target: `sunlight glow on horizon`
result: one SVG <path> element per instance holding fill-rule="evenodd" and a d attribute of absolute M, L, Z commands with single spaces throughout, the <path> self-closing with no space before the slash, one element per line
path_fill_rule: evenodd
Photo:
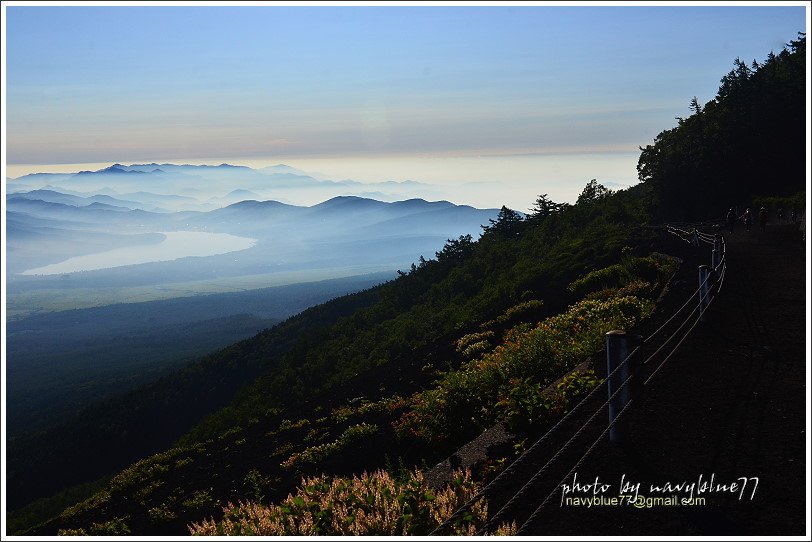
<path fill-rule="evenodd" d="M 200 165 L 218 165 L 224 163 L 247 166 L 255 169 L 282 164 L 296 168 L 318 177 L 336 181 L 348 179 L 364 183 L 416 181 L 424 185 L 423 189 L 436 195 L 425 199 L 435 200 L 443 199 L 480 208 L 492 208 L 504 205 L 523 212 L 529 210 L 538 195 L 546 192 L 555 201 L 573 203 L 587 182 L 593 178 L 612 189 L 624 188 L 636 184 L 636 165 L 639 152 L 603 152 L 550 154 L 445 156 L 382 156 L 343 158 L 339 157 L 275 157 L 253 160 L 218 159 L 214 160 L 175 159 L 155 161 L 161 163 Z M 73 173 L 83 170 L 98 170 L 111 166 L 114 162 L 99 163 L 16 166 L 23 168 L 18 173 Z M 293 204 L 312 205 L 328 198 L 315 198 L 305 200 L 290 200 Z M 134 161 L 116 160 L 123 165 L 150 163 L 153 161 Z M 161 193 L 159 187 L 151 187 L 149 191 Z"/>
<path fill-rule="evenodd" d="M 675 124 L 674 116 L 688 116 L 691 97 L 709 102 L 736 57 L 761 60 L 806 29 L 805 6 L 656 6 L 534 5 L 452 6 L 195 6 L 25 6 L 4 4 L 6 31 L 6 176 L 99 169 L 114 163 L 236 164 L 260 167 L 284 163 L 338 180 L 348 178 L 363 182 L 414 180 L 450 187 L 489 182 L 494 199 L 504 197 L 508 186 L 516 208 L 524 208 L 530 193 L 549 193 L 569 202 L 590 178 L 626 186 L 636 183 L 638 149 Z M 480 195 L 463 194 L 478 202 L 489 198 L 485 188 Z"/>

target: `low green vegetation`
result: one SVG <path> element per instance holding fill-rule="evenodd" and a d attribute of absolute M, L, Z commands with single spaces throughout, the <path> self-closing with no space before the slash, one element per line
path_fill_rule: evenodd
<path fill-rule="evenodd" d="M 186 509 L 194 511 L 202 511 L 207 509 L 216 504 L 216 500 L 212 496 L 209 491 L 204 490 L 200 491 L 196 491 L 192 496 L 181 503 Z"/>
<path fill-rule="evenodd" d="M 300 452 L 293 453 L 290 457 L 281 463 L 281 467 L 298 470 L 307 465 L 317 465 L 329 457 L 347 448 L 356 444 L 366 438 L 375 434 L 379 431 L 379 426 L 363 423 L 348 427 L 335 441 L 306 448 Z"/>
<path fill-rule="evenodd" d="M 148 514 L 151 522 L 158 524 L 165 523 L 174 519 L 177 517 L 175 513 L 169 509 L 166 504 L 162 504 L 162 505 L 148 509 Z"/>
<path fill-rule="evenodd" d="M 332 463 L 367 458 L 356 452 L 382 442 L 395 455 L 408 442 L 413 466 L 439 449 L 453 448 L 473 433 L 500 420 L 524 439 L 550 425 L 600 382 L 594 372 L 575 368 L 602 349 L 605 332 L 615 328 L 632 329 L 652 314 L 654 300 L 677 265 L 671 259 L 651 252 L 659 241 L 656 225 L 665 220 L 716 217 L 734 201 L 758 201 L 766 179 L 776 179 L 773 205 L 786 205 L 802 187 L 805 39 L 800 39 L 753 68 L 737 60 L 735 70 L 726 76 L 716 99 L 703 106 L 694 99 L 690 116 L 642 150 L 638 168 L 641 184 L 615 193 L 592 179 L 573 204 L 555 203 L 542 194 L 527 215 L 503 208 L 477 241 L 468 236 L 449 240 L 433 259 L 422 258 L 389 283 L 314 307 L 248 340 L 226 348 L 127 399 L 95 412 L 119 432 L 140 426 L 131 420 L 158 419 L 161 412 L 172 411 L 181 422 L 161 433 L 165 437 L 195 424 L 174 449 L 135 463 L 89 499 L 65 511 L 54 525 L 89 534 L 147 530 L 148 526 L 191 523 L 194 534 L 427 534 L 460 502 L 475 492 L 473 479 L 451 485 L 446 496 L 426 490 L 419 473 L 400 478 L 384 471 L 353 477 L 332 476 L 324 471 Z M 187 475 L 193 468 L 228 472 L 220 487 Z M 409 375 L 355 390 L 371 372 L 385 379 L 389 366 Z M 479 512 L 458 527 L 457 534 L 469 534 L 485 516 L 484 502 Z M 324 473 L 305 480 L 286 498 L 301 470 Z M 507 462 L 497 458 L 487 471 L 493 474 Z M 244 504 L 228 505 L 221 514 L 215 507 L 230 500 Z M 82 442 L 82 451 L 92 450 L 91 439 Z M 351 399 L 358 394 L 378 400 Z"/>
<path fill-rule="evenodd" d="M 331 413 L 331 419 L 336 423 L 341 423 L 355 417 L 362 416 L 371 413 L 376 413 L 391 412 L 403 406 L 403 399 L 397 394 L 392 396 L 383 398 L 377 401 L 372 401 L 362 400 L 358 406 L 345 405 L 333 409 Z"/>
<path fill-rule="evenodd" d="M 402 438 L 415 437 L 431 441 L 444 439 L 476 430 L 481 430 L 498 421 L 506 421 L 511 428 L 522 431 L 542 425 L 566 409 L 573 398 L 597 385 L 594 374 L 571 374 L 559 385 L 554 394 L 544 394 L 544 388 L 561 375 L 602 349 L 605 333 L 613 329 L 630 329 L 651 314 L 654 305 L 652 299 L 678 266 L 673 259 L 657 254 L 634 258 L 624 247 L 620 263 L 585 273 L 569 284 L 568 291 L 588 295 L 562 313 L 535 323 L 525 321 L 505 329 L 499 342 L 493 330 L 467 334 L 456 341 L 456 349 L 465 359 L 460 368 L 442 373 L 433 387 L 415 394 L 408 400 L 409 408 L 393 426 Z M 502 315 L 479 327 L 492 328 L 498 323 L 513 322 L 530 307 L 537 309 L 542 303 L 534 301 L 510 308 Z"/>
<path fill-rule="evenodd" d="M 433 260 L 423 259 L 398 278 L 364 294 L 367 303 L 337 318 L 333 324 L 317 328 L 297 326 L 300 331 L 287 351 L 266 361 L 270 370 L 241 392 L 230 405 L 199 423 L 181 442 L 192 443 L 210 438 L 238 425 L 243 427 L 257 414 L 286 406 L 332 388 L 373 367 L 410 357 L 414 352 L 438 342 L 454 340 L 466 334 L 491 331 L 495 334 L 520 321 L 537 320 L 565 309 L 580 297 L 566 290 L 572 280 L 594 268 L 617 262 L 624 246 L 639 246 L 653 233 L 636 225 L 645 223 L 646 215 L 639 187 L 615 194 L 593 180 L 586 186 L 576 205 L 556 205 L 555 211 L 537 212 L 525 217 L 505 207 L 476 242 L 469 235 L 448 242 Z M 488 352 L 494 343 L 484 338 L 466 343 L 466 357 L 473 358 Z"/>
<path fill-rule="evenodd" d="M 415 394 L 411 399 L 411 408 L 398 421 L 397 430 L 400 435 L 432 440 L 443 439 L 465 430 L 470 423 L 482 429 L 502 419 L 517 425 L 539 423 L 545 419 L 545 412 L 550 409 L 541 399 L 540 389 L 602 348 L 605 333 L 613 329 L 629 329 L 652 312 L 653 303 L 627 295 L 603 301 L 585 300 L 570 307 L 566 312 L 546 319 L 535 326 L 520 325 L 507 331 L 501 344 L 491 352 L 463 364 L 460 369 L 444 373 L 433 388 Z"/>
<path fill-rule="evenodd" d="M 124 536 L 132 534 L 130 527 L 126 523 L 127 518 L 121 518 L 117 517 L 109 521 L 98 523 L 92 523 L 90 527 L 86 530 L 82 528 L 76 529 L 61 529 L 58 534 L 61 536 Z"/>
<path fill-rule="evenodd" d="M 64 490 L 57 494 L 50 497 L 38 500 L 20 509 L 7 511 L 6 521 L 7 533 L 11 535 L 21 535 L 31 528 L 41 524 L 52 518 L 56 517 L 104 489 L 108 484 L 110 476 Z M 90 509 L 96 505 L 88 505 Z M 104 498 L 102 493 L 99 497 Z"/>
<path fill-rule="evenodd" d="M 278 466 L 260 476 L 264 479 L 287 479 L 300 473 L 319 473 L 330 461 L 347 459 L 368 444 L 373 436 L 397 454 L 398 438 L 408 438 L 414 454 L 438 441 L 454 442 L 498 420 L 519 431 L 536 430 L 569 408 L 569 403 L 599 382 L 591 373 L 572 373 L 575 366 L 601 347 L 604 332 L 615 327 L 631 327 L 651 313 L 652 303 L 647 297 L 669 273 L 669 259 L 635 255 L 627 248 L 648 242 L 650 232 L 629 225 L 643 215 L 638 201 L 629 194 L 613 193 L 591 181 L 575 206 L 559 205 L 555 213 L 523 217 L 505 208 L 477 242 L 465 237 L 447 243 L 435 260 L 423 260 L 396 280 L 368 291 L 311 310 L 252 340 L 237 344 L 209 361 L 219 368 L 238 370 L 245 356 L 257 361 L 251 368 L 273 367 L 228 406 L 202 422 L 169 451 L 143 459 L 115 476 L 106 490 L 109 499 L 61 518 L 64 527 L 89 529 L 88 525 L 114 520 L 123 501 L 140 507 L 127 523 L 156 527 L 194 521 L 215 511 L 218 502 L 229 502 L 222 488 L 214 491 L 191 479 L 190 467 L 203 468 L 203 456 L 215 449 L 241 494 L 256 502 L 268 497 L 254 465 L 230 465 L 258 444 L 247 435 L 254 431 L 266 447 L 258 456 Z M 289 416 L 280 420 L 287 408 L 303 399 L 319 396 L 369 368 L 412 357 L 424 347 L 447 344 L 447 368 L 441 371 L 442 358 L 427 364 L 417 357 L 416 364 L 433 384 L 409 397 L 396 393 L 373 400 L 363 398 L 329 409 L 330 415 Z M 613 265 L 620 260 L 627 273 L 574 293 L 566 287 L 595 269 L 596 264 Z M 550 393 L 546 385 L 569 373 L 568 377 Z M 269 351 L 271 337 L 287 337 L 287 350 L 277 341 Z M 588 297 L 598 292 L 608 292 L 601 300 Z M 621 293 L 639 282 L 646 287 Z"/>

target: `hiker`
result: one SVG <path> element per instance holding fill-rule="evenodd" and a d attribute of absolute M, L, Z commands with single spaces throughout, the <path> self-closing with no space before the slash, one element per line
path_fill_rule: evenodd
<path fill-rule="evenodd" d="M 751 229 L 752 221 L 752 217 L 751 213 L 750 208 L 747 208 L 741 218 L 744 222 L 745 223 L 746 231 L 750 231 Z"/>
<path fill-rule="evenodd" d="M 736 213 L 735 213 L 733 208 L 730 208 L 726 216 L 726 220 L 727 220 L 730 232 L 733 232 L 736 220 Z"/>
<path fill-rule="evenodd" d="M 760 228 L 761 232 L 766 230 L 766 225 L 768 221 L 768 212 L 766 208 L 762 207 L 759 212 L 758 218 L 759 218 Z"/>
<path fill-rule="evenodd" d="M 794 207 L 791 212 L 791 220 L 793 224 L 797 222 L 797 211 Z"/>
<path fill-rule="evenodd" d="M 777 216 L 779 223 L 783 223 L 784 215 L 784 213 L 783 208 L 779 208 L 777 212 Z"/>

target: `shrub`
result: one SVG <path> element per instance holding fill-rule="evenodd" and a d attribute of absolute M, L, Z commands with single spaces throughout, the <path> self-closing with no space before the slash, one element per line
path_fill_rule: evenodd
<path fill-rule="evenodd" d="M 325 475 L 304 479 L 295 495 L 289 495 L 281 504 L 266 506 L 251 502 L 225 506 L 223 519 L 219 521 L 207 520 L 190 525 L 189 530 L 194 535 L 238 536 L 243 535 L 284 536 L 307 536 L 322 535 L 345 536 L 386 536 L 427 535 L 463 504 L 475 496 L 479 486 L 472 480 L 470 471 L 456 473 L 454 481 L 442 490 L 434 492 L 426 487 L 422 473 L 416 470 L 403 477 L 394 477 L 385 471 L 380 471 L 350 478 L 331 478 Z M 481 498 L 473 507 L 470 513 L 454 526 L 454 534 L 473 535 L 487 520 L 487 505 Z M 502 525 L 497 532 L 504 534 L 515 534 L 515 526 Z"/>
<path fill-rule="evenodd" d="M 598 270 L 594 270 L 580 277 L 568 285 L 567 289 L 572 292 L 579 293 L 583 293 L 617 286 L 632 278 L 623 264 L 614 264 Z"/>
<path fill-rule="evenodd" d="M 456 341 L 456 352 L 462 353 L 466 348 L 472 344 L 478 343 L 492 339 L 496 336 L 493 331 L 483 331 L 485 332 L 474 333 L 465 335 Z"/>
<path fill-rule="evenodd" d="M 528 313 L 532 313 L 536 312 L 543 306 L 543 302 L 539 300 L 527 300 L 511 307 L 494 319 L 480 324 L 480 328 L 485 330 L 519 320 L 519 319 L 528 317 Z"/>
<path fill-rule="evenodd" d="M 655 289 L 655 285 L 641 280 L 635 280 L 621 287 L 607 288 L 586 294 L 585 299 L 601 301 L 609 300 L 614 297 L 634 296 L 639 297 L 643 297 L 648 296 L 653 293 Z"/>
<path fill-rule="evenodd" d="M 183 458 L 176 461 L 175 464 L 175 469 L 180 469 L 192 463 L 193 459 L 188 457 L 187 458 Z"/>
<path fill-rule="evenodd" d="M 568 411 L 571 406 L 600 384 L 603 380 L 597 377 L 592 369 L 582 372 L 574 371 L 562 379 L 562 381 L 556 385 L 556 391 L 549 404 L 550 409 L 554 412 L 561 413 Z"/>
<path fill-rule="evenodd" d="M 649 316 L 653 306 L 651 302 L 631 296 L 625 296 L 602 301 L 587 299 L 573 305 L 564 313 L 548 318 L 533 328 L 518 327 L 506 332 L 504 343 L 480 359 L 466 363 L 458 370 L 444 373 L 434 388 L 417 393 L 411 397 L 411 408 L 393 424 L 397 434 L 402 437 L 410 436 L 431 440 L 438 440 L 473 423 L 480 428 L 501 420 L 510 419 L 515 425 L 521 425 L 518 418 L 524 416 L 526 423 L 534 423 L 544 416 L 540 390 L 564 372 L 603 347 L 605 333 L 610 330 L 631 328 L 640 320 Z"/>
<path fill-rule="evenodd" d="M 141 484 L 147 484 L 152 480 L 158 477 L 169 470 L 169 466 L 161 462 L 153 456 L 139 461 L 130 467 L 122 471 L 111 479 L 111 489 L 115 491 L 123 491 L 134 486 Z"/>
<path fill-rule="evenodd" d="M 157 524 L 165 523 L 172 520 L 176 518 L 176 514 L 170 510 L 166 503 L 164 503 L 159 506 L 148 509 L 148 515 L 152 523 Z"/>
<path fill-rule="evenodd" d="M 183 456 L 193 452 L 200 452 L 206 447 L 202 442 L 191 446 L 176 447 L 140 460 L 125 469 L 112 478 L 110 485 L 110 492 L 124 491 L 138 484 L 144 485 L 150 481 L 159 477 L 169 470 L 169 465 L 174 463 L 179 456 Z"/>
<path fill-rule="evenodd" d="M 131 534 L 131 531 L 125 522 L 126 518 L 121 518 L 117 517 L 106 522 L 98 523 L 92 523 L 91 527 L 86 530 L 81 528 L 77 529 L 60 529 L 57 535 L 64 536 L 77 536 L 100 535 L 113 535 L 115 536 Z"/>
<path fill-rule="evenodd" d="M 277 429 L 273 431 L 267 433 L 268 436 L 272 436 L 276 435 L 285 431 L 299 429 L 307 426 L 311 423 L 309 419 L 304 418 L 294 422 L 288 419 L 283 419 Z"/>
<path fill-rule="evenodd" d="M 377 433 L 379 429 L 377 425 L 362 423 L 347 428 L 335 441 L 315 446 L 309 447 L 300 452 L 294 453 L 280 465 L 285 468 L 297 468 L 307 465 L 314 465 L 333 455 L 355 443 Z"/>
<path fill-rule="evenodd" d="M 364 401 L 357 407 L 347 405 L 334 408 L 331 412 L 334 423 L 342 423 L 356 416 L 362 416 L 371 413 L 379 413 L 390 412 L 402 406 L 403 398 L 396 394 L 390 397 L 385 397 L 377 401 Z"/>
<path fill-rule="evenodd" d="M 330 432 L 326 429 L 311 428 L 308 432 L 303 439 L 304 442 L 315 442 L 323 440 Z"/>
<path fill-rule="evenodd" d="M 164 484 L 163 480 L 152 480 L 146 485 L 142 487 L 133 494 L 133 498 L 137 501 L 144 503 L 143 502 L 147 497 Z"/>
<path fill-rule="evenodd" d="M 526 315 L 540 310 L 543 305 L 543 302 L 539 300 L 529 300 L 520 303 L 506 310 L 503 314 L 496 318 L 497 323 L 504 323 L 513 321 Z"/>
<path fill-rule="evenodd" d="M 204 510 L 215 504 L 216 502 L 208 490 L 202 490 L 194 493 L 190 498 L 183 501 L 182 505 L 190 510 Z"/>
<path fill-rule="evenodd" d="M 253 469 L 244 476 L 243 482 L 246 494 L 250 496 L 252 500 L 261 504 L 265 496 L 266 488 L 270 485 L 271 479 L 268 477 L 262 476 L 257 469 Z"/>
<path fill-rule="evenodd" d="M 481 341 L 468 345 L 462 352 L 463 356 L 467 359 L 472 359 L 492 349 L 493 345 L 487 341 Z"/>
<path fill-rule="evenodd" d="M 68 508 L 61 512 L 60 517 L 63 519 L 68 519 L 90 510 L 97 509 L 109 501 L 111 496 L 105 489 L 94 494 L 87 499 Z"/>
<path fill-rule="evenodd" d="M 291 451 L 294 447 L 292 443 L 286 442 L 276 448 L 270 455 L 272 457 L 277 457 L 285 455 Z"/>
<path fill-rule="evenodd" d="M 350 406 L 343 405 L 333 409 L 332 408 L 331 415 L 335 423 L 343 423 L 356 414 L 356 409 Z"/>
<path fill-rule="evenodd" d="M 547 420 L 550 407 L 550 400 L 543 393 L 543 387 L 533 378 L 511 378 L 508 383 L 500 387 L 498 400 L 494 406 L 501 411 L 500 416 L 509 428 L 515 432 L 524 432 L 531 426 L 537 425 Z"/>
<path fill-rule="evenodd" d="M 235 426 L 222 433 L 218 438 L 220 440 L 225 440 L 225 439 L 242 431 L 242 427 L 240 426 Z"/>
<path fill-rule="evenodd" d="M 575 293 L 586 294 L 603 290 L 621 288 L 638 281 L 651 284 L 651 288 L 647 293 L 652 291 L 672 274 L 676 267 L 676 262 L 672 259 L 656 253 L 653 253 L 646 257 L 634 257 L 624 254 L 621 262 L 604 268 L 592 271 L 580 277 L 568 285 L 568 290 Z"/>

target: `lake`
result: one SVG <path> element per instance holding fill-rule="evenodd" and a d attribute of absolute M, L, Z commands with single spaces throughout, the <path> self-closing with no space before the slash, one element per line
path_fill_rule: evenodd
<path fill-rule="evenodd" d="M 22 275 L 50 275 L 102 269 L 153 262 L 168 261 L 186 257 L 198 257 L 219 255 L 248 249 L 255 245 L 258 240 L 221 233 L 180 231 L 178 232 L 159 232 L 166 237 L 161 243 L 138 246 L 133 246 L 70 258 L 61 262 L 24 271 Z"/>

